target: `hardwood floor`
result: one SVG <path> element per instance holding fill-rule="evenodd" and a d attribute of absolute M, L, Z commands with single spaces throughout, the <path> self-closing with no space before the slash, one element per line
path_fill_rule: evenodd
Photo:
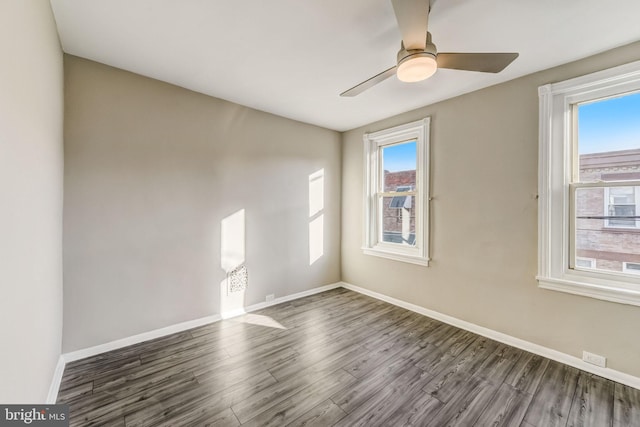
<path fill-rule="evenodd" d="M 640 426 L 640 391 L 491 340 L 345 289 L 336 289 L 241 316 L 67 364 L 57 402 L 70 404 L 71 426 L 323 426 L 511 426 L 534 427 L 565 426 Z"/>

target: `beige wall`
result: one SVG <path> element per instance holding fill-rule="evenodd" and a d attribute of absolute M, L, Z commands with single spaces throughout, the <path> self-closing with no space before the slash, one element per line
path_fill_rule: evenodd
<path fill-rule="evenodd" d="M 640 42 L 584 60 L 535 74 L 400 115 L 345 133 L 343 143 L 342 277 L 344 281 L 578 357 L 585 350 L 607 356 L 609 367 L 640 377 L 640 342 L 637 338 L 637 328 L 640 323 L 640 307 L 612 303 L 537 288 L 535 277 L 537 265 L 537 222 L 538 86 L 640 59 Z M 362 195 L 363 181 L 362 132 L 371 132 L 418 119 L 431 115 L 431 188 L 433 196 L 431 226 L 431 266 L 423 267 L 362 255 Z"/>
<path fill-rule="evenodd" d="M 44 403 L 61 349 L 62 323 L 62 205 L 63 153 L 62 136 L 63 114 L 63 72 L 62 55 L 49 2 L 40 0 L 5 0 L 0 3 L 0 51 L 2 55 L 0 67 L 0 340 L 0 403 Z"/>
<path fill-rule="evenodd" d="M 246 251 L 249 285 L 243 301 L 244 306 L 264 302 L 267 294 L 281 297 L 340 280 L 340 190 L 341 156 L 340 133 L 288 120 L 75 57 L 65 55 L 65 151 L 64 248 L 65 302 L 63 351 L 68 352 L 182 322 L 220 313 L 220 284 L 226 276 L 221 266 L 221 221 L 236 212 L 245 209 Z M 320 169 L 325 170 L 322 256 L 310 266 L 309 251 L 309 176 Z"/>

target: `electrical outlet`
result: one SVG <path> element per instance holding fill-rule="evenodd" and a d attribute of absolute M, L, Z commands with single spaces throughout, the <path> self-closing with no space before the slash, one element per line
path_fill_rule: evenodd
<path fill-rule="evenodd" d="M 587 351 L 583 351 L 583 360 L 588 363 L 598 366 L 602 367 L 606 367 L 606 357 L 588 352 Z"/>
<path fill-rule="evenodd" d="M 273 301 L 275 299 L 275 295 L 273 294 L 268 294 L 270 295 L 266 295 L 265 301 L 268 302 Z"/>

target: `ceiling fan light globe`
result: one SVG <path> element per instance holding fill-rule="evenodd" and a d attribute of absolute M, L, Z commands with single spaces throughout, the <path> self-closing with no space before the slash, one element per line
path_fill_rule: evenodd
<path fill-rule="evenodd" d="M 399 62 L 397 69 L 397 75 L 398 79 L 404 82 L 415 82 L 427 79 L 433 75 L 437 70 L 437 63 L 434 55 L 425 52 L 420 54 L 410 55 Z"/>

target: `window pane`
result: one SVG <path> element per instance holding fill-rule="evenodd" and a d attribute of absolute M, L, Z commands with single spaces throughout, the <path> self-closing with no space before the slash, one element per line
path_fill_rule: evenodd
<path fill-rule="evenodd" d="M 625 263 L 624 270 L 629 273 L 634 274 L 640 274 L 640 264 L 636 263 Z"/>
<path fill-rule="evenodd" d="M 574 265 L 578 268 L 587 266 L 580 259 L 591 259 L 595 260 L 591 267 L 597 270 L 629 273 L 626 266 L 630 263 L 640 263 L 640 221 L 636 216 L 635 193 L 640 191 L 640 187 L 610 187 L 576 188 L 575 253 L 576 259 Z"/>
<path fill-rule="evenodd" d="M 634 180 L 640 180 L 640 93 L 633 93 L 578 105 L 577 109 L 578 129 L 578 181 L 583 182 L 606 182 Z M 628 186 L 610 186 L 612 187 L 578 188 L 576 192 L 576 232 L 575 239 L 576 257 L 575 264 L 576 268 L 584 267 L 576 259 L 581 258 L 591 258 L 595 260 L 593 268 L 597 270 L 629 273 L 628 265 L 640 262 L 640 221 L 635 217 L 640 212 L 637 205 L 640 187 Z"/>
<path fill-rule="evenodd" d="M 633 217 L 636 215 L 635 196 L 635 187 L 613 187 L 608 189 L 607 190 L 608 196 L 606 201 L 607 205 L 607 214 L 609 217 L 606 225 L 613 227 L 636 227 L 636 221 Z"/>
<path fill-rule="evenodd" d="M 409 142 L 382 147 L 382 167 L 384 188 L 381 190 L 385 192 L 398 191 L 408 191 L 416 189 L 416 176 L 417 154 L 415 141 L 409 141 Z"/>
<path fill-rule="evenodd" d="M 396 207 L 392 207 L 400 197 L 382 197 L 382 208 L 383 212 L 382 219 L 382 242 L 395 243 L 405 245 L 414 246 L 416 242 L 415 233 L 415 219 L 414 196 L 403 196 L 402 206 Z"/>
<path fill-rule="evenodd" d="M 594 268 L 595 260 L 591 259 L 580 258 L 576 258 L 575 264 L 577 267 L 590 268 Z"/>
<path fill-rule="evenodd" d="M 634 204 L 635 197 L 634 196 L 634 187 L 614 187 L 609 189 L 609 204 Z"/>
<path fill-rule="evenodd" d="M 638 166 L 640 162 L 640 92 L 578 105 L 577 109 L 578 131 L 579 177 L 580 182 L 609 181 L 640 179 L 640 170 Z"/>
<path fill-rule="evenodd" d="M 415 246 L 416 242 L 415 217 L 415 195 L 383 197 L 381 206 L 382 212 L 380 216 L 381 222 L 381 241 L 389 243 L 395 243 L 403 245 Z M 416 169 L 417 161 L 416 140 L 397 144 L 382 147 L 382 163 L 384 192 L 408 192 L 416 190 Z"/>
<path fill-rule="evenodd" d="M 391 199 L 389 208 L 399 209 L 404 207 L 410 209 L 411 207 L 411 197 L 403 196 L 396 196 Z M 395 189 L 395 191 L 400 192 L 404 192 L 413 190 L 411 186 L 400 186 Z"/>

